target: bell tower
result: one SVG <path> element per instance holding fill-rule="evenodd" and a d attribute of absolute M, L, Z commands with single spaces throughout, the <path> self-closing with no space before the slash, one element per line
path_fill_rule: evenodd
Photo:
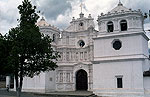
<path fill-rule="evenodd" d="M 102 15 L 98 16 L 98 20 L 99 34 L 97 38 L 94 38 L 94 51 L 93 72 L 93 89 L 95 94 L 99 96 L 120 97 L 140 97 L 138 96 L 143 97 L 144 93 L 143 82 L 143 68 L 145 65 L 148 59 L 148 38 L 145 34 L 144 30 L 143 29 L 143 21 L 144 19 L 141 11 L 139 10 L 136 11 L 125 7 L 123 5 L 120 1 L 119 3 L 116 7 L 106 14 L 101 13 L 101 14 Z"/>
<path fill-rule="evenodd" d="M 108 32 L 115 33 L 124 31 L 132 33 L 131 32 L 139 31 L 143 31 L 143 17 L 142 13 L 140 9 L 139 10 L 135 10 L 129 9 L 123 6 L 123 5 L 120 1 L 117 7 L 116 7 L 106 14 L 102 13 L 100 14 L 102 15 L 98 16 L 98 27 L 100 32 L 103 33 L 110 33 Z"/>

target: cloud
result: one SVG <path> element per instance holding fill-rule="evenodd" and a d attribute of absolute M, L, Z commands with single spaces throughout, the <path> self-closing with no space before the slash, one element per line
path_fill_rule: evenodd
<path fill-rule="evenodd" d="M 69 10 L 71 11 L 72 7 L 69 1 L 71 0 L 37 0 L 33 2 L 37 5 L 38 9 L 39 10 L 43 12 L 44 12 L 44 16 L 47 18 L 55 20 L 56 18 L 57 20 L 57 18 L 60 14 L 65 15 L 65 12 Z"/>
<path fill-rule="evenodd" d="M 71 22 L 72 17 L 78 18 L 81 11 L 80 4 L 81 4 L 81 0 L 32 0 L 32 3 L 37 6 L 37 9 L 44 13 L 45 19 L 46 17 L 47 22 L 58 27 L 62 29 L 66 28 L 69 24 L 70 20 Z M 0 0 L 0 32 L 6 33 L 11 28 L 16 26 L 17 24 L 17 20 L 19 17 L 17 6 L 20 4 L 22 0 Z M 102 12 L 105 13 L 106 13 L 118 5 L 118 0 L 82 0 L 84 5 L 83 10 L 83 12 L 87 18 L 88 14 L 91 14 L 94 19 L 95 25 L 97 25 L 97 16 L 101 14 Z M 150 0 L 121 0 L 124 6 L 125 6 L 128 8 L 137 9 L 135 10 L 140 9 L 144 12 L 148 12 L 150 3 Z M 147 19 L 146 18 L 145 23 L 149 23 L 149 19 Z M 148 26 L 147 27 L 148 29 Z"/>
<path fill-rule="evenodd" d="M 57 20 L 54 20 L 50 18 L 46 19 L 48 22 L 49 23 L 52 25 L 56 26 L 57 27 L 62 30 L 63 29 L 64 29 L 68 26 L 71 19 L 68 11 L 67 10 L 64 14 L 66 15 L 59 14 L 56 19 Z"/>
<path fill-rule="evenodd" d="M 149 9 L 150 1 L 150 0 L 125 0 L 125 2 L 124 2 L 126 7 L 134 9 L 142 9 L 140 10 L 144 13 L 142 14 L 146 13 L 149 13 L 150 7 Z M 150 22 L 149 19 L 146 19 L 145 22 L 146 23 Z"/>
<path fill-rule="evenodd" d="M 6 34 L 4 33 L 8 32 L 9 29 L 14 27 L 15 25 L 16 27 L 17 21 L 17 20 L 19 17 L 17 6 L 22 2 L 19 0 L 1 0 L 0 3 L 0 31 L 2 34 Z"/>

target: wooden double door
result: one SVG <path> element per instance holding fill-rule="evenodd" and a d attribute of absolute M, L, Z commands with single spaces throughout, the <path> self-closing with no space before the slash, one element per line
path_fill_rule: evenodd
<path fill-rule="evenodd" d="M 76 90 L 87 90 L 88 88 L 88 81 L 87 72 L 86 71 L 81 69 L 82 70 L 79 70 L 76 74 Z"/>

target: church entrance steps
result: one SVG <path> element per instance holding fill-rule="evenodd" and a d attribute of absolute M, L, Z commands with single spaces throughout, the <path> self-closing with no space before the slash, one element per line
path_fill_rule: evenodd
<path fill-rule="evenodd" d="M 65 91 L 63 92 L 56 92 L 42 93 L 34 93 L 34 95 L 48 96 L 59 97 L 98 97 L 91 92 L 87 91 Z"/>

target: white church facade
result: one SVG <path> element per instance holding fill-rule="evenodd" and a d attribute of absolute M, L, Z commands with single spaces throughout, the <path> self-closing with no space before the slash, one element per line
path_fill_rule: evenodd
<path fill-rule="evenodd" d="M 138 11 L 126 8 L 120 1 L 116 7 L 106 14 L 101 13 L 98 17 L 98 27 L 99 31 L 95 30 L 94 20 L 90 14 L 86 18 L 82 12 L 79 14 L 79 18 L 75 19 L 74 16 L 67 29 L 61 31 L 57 28 L 47 23 L 43 17 L 37 24 L 40 28 L 41 33 L 52 36 L 53 41 L 52 45 L 61 55 L 57 63 L 58 67 L 55 71 L 46 72 L 42 73 L 38 76 L 31 78 L 25 77 L 23 81 L 23 91 L 40 92 L 63 91 L 73 91 L 82 90 L 91 91 L 95 94 L 101 97 L 149 97 L 150 93 L 150 63 L 148 49 L 148 42 L 149 38 L 147 37 L 143 27 L 144 19 L 141 11 L 139 9 Z"/>

